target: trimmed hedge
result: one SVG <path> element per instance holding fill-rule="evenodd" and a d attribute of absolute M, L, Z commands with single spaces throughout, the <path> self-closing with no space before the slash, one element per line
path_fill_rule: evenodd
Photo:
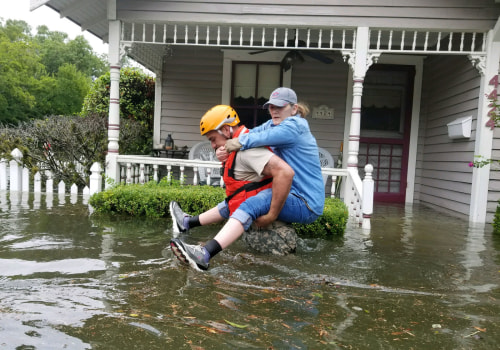
<path fill-rule="evenodd" d="M 500 201 L 498 201 L 499 205 L 497 206 L 492 225 L 493 227 L 493 233 L 499 235 L 500 235 Z"/>
<path fill-rule="evenodd" d="M 176 200 L 186 213 L 201 213 L 215 206 L 225 199 L 225 190 L 219 187 L 205 186 L 195 186 L 189 185 L 181 186 L 176 182 L 170 184 L 162 180 L 158 184 L 152 181 L 142 185 L 135 184 L 129 185 L 119 185 L 102 192 L 92 195 L 89 201 L 96 214 L 105 214 L 136 216 L 144 216 L 152 218 L 169 217 L 169 201 Z M 348 212 L 346 205 L 337 198 L 326 198 L 324 213 L 314 222 L 310 224 L 292 224 L 298 235 L 303 237 L 324 238 L 343 235 L 347 224 Z"/>

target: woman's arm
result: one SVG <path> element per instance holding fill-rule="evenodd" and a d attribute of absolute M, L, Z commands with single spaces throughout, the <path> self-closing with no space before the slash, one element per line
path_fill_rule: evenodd
<path fill-rule="evenodd" d="M 250 130 L 250 132 L 239 136 L 239 141 L 242 146 L 241 150 L 264 146 L 277 147 L 281 147 L 294 144 L 299 140 L 302 133 L 300 126 L 294 118 L 288 118 L 278 125 L 262 130 Z"/>

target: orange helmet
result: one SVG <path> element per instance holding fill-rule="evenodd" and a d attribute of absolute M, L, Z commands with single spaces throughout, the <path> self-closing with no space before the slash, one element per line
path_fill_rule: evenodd
<path fill-rule="evenodd" d="M 208 132 L 214 130 L 218 130 L 224 125 L 235 126 L 239 124 L 240 122 L 238 115 L 235 110 L 231 107 L 226 105 L 216 105 L 207 111 L 201 119 L 200 122 L 200 131 L 201 135 L 205 135 Z"/>

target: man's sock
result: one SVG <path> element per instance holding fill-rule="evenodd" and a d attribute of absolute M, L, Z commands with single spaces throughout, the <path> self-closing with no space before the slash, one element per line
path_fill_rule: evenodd
<path fill-rule="evenodd" d="M 216 240 L 212 239 L 213 240 L 208 241 L 204 247 L 206 251 L 209 255 L 209 259 L 213 258 L 213 257 L 221 251 L 222 251 L 222 247 L 220 245 Z"/>
<path fill-rule="evenodd" d="M 195 216 L 185 216 L 183 219 L 183 224 L 186 229 L 195 228 L 193 227 L 201 226 L 201 224 L 199 220 L 199 216 L 197 215 Z"/>

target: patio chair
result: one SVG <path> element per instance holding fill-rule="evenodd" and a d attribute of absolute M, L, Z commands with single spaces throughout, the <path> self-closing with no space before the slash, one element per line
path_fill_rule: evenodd
<path fill-rule="evenodd" d="M 205 141 L 197 143 L 193 146 L 189 152 L 188 158 L 192 160 L 197 159 L 205 161 L 218 161 L 215 154 L 215 151 L 212 149 L 210 141 Z M 221 168 L 211 168 L 211 172 L 210 179 L 211 179 L 210 184 L 214 186 L 220 186 L 221 174 Z M 208 168 L 202 167 L 198 167 L 199 183 L 200 185 L 206 184 L 207 172 Z"/>
<path fill-rule="evenodd" d="M 335 168 L 335 164 L 334 160 L 332 156 L 329 152 L 324 149 L 320 147 L 318 147 L 319 156 L 320 160 L 320 164 L 322 168 Z M 323 175 L 324 186 L 326 184 L 328 176 L 327 175 Z"/>

